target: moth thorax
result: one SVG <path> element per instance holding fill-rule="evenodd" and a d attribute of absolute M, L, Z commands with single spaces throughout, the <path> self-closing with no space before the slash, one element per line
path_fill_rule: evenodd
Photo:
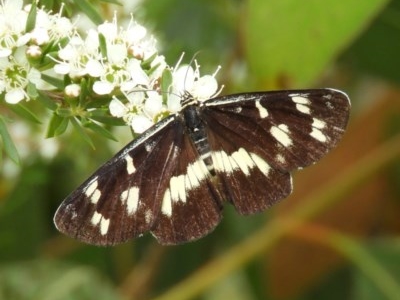
<path fill-rule="evenodd" d="M 206 129 L 206 125 L 200 117 L 199 115 L 198 106 L 190 105 L 183 110 L 183 114 L 186 126 L 188 133 L 191 138 L 198 153 L 200 157 L 204 162 L 211 174 L 215 175 L 214 169 L 211 156 L 211 151 L 208 140 Z"/>
<path fill-rule="evenodd" d="M 183 95 L 181 97 L 181 107 L 184 108 L 190 105 L 197 104 L 198 102 L 188 91 L 184 91 Z"/>

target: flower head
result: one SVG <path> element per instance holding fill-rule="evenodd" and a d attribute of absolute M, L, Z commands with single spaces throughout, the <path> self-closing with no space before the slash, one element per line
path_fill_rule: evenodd
<path fill-rule="evenodd" d="M 203 101 L 211 98 L 217 95 L 221 89 L 218 90 L 218 85 L 215 76 L 219 69 L 211 75 L 200 75 L 200 67 L 195 60 L 195 69 L 187 65 L 179 66 L 180 60 L 176 68 L 171 69 L 172 81 L 167 91 L 160 91 L 157 89 L 147 90 L 143 87 L 139 89 L 137 85 L 131 84 L 130 89 L 124 90 L 125 100 L 121 100 L 114 97 L 109 106 L 110 112 L 113 116 L 123 118 L 126 123 L 130 125 L 133 131 L 139 134 L 143 132 L 166 116 L 180 111 L 182 100 L 185 94 L 189 93 L 196 101 Z M 164 94 L 166 101 L 162 99 Z"/>
<path fill-rule="evenodd" d="M 17 47 L 21 46 L 25 44 L 29 41 L 29 36 L 25 32 L 26 21 L 29 14 L 21 8 L 23 4 L 22 0 L 1 0 L 0 3 L 0 57 L 7 57 L 12 54 L 13 50 Z"/>
<path fill-rule="evenodd" d="M 3 94 L 4 93 L 5 100 L 7 103 L 14 104 L 18 103 L 23 100 L 30 100 L 26 90 L 29 83 L 39 84 L 41 75 L 39 71 L 34 68 L 30 66 L 24 55 L 20 52 L 16 52 L 14 56 L 9 58 L 0 58 L 0 93 Z"/>

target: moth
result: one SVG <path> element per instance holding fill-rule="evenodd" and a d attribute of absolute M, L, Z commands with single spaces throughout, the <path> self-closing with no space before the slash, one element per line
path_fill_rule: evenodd
<path fill-rule="evenodd" d="M 179 244 L 199 239 L 212 231 L 221 220 L 224 202 L 232 204 L 240 215 L 249 215 L 261 212 L 289 195 L 292 191 L 291 171 L 309 166 L 319 160 L 330 150 L 335 147 L 343 135 L 349 119 L 350 103 L 348 96 L 340 90 L 328 89 L 289 90 L 243 93 L 217 97 L 204 101 L 198 101 L 186 92 L 182 97 L 180 111 L 163 119 L 131 142 L 101 167 L 63 201 L 53 218 L 59 231 L 86 243 L 105 246 L 118 244 L 149 232 L 162 244 Z"/>

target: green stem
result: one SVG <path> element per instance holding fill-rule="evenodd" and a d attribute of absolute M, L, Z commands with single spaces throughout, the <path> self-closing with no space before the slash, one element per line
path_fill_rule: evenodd
<path fill-rule="evenodd" d="M 372 280 L 372 281 L 389 300 L 398 300 L 400 293 L 400 287 L 392 276 L 375 260 L 373 256 L 358 243 L 350 238 L 340 233 L 331 232 L 327 240 L 332 248 L 334 248 L 352 262 L 368 277 Z"/>

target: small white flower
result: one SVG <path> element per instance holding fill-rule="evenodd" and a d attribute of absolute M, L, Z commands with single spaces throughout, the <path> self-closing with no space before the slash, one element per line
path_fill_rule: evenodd
<path fill-rule="evenodd" d="M 42 50 L 39 46 L 35 45 L 31 45 L 27 47 L 26 53 L 28 57 L 33 58 L 39 58 L 42 54 Z"/>
<path fill-rule="evenodd" d="M 25 31 L 26 22 L 28 13 L 22 9 L 23 1 L 21 0 L 1 0 L 0 5 L 0 57 L 6 57 L 12 54 L 13 50 L 17 47 L 21 46 L 25 44 L 29 41 L 29 38 L 24 31 Z"/>
<path fill-rule="evenodd" d="M 63 3 L 58 14 L 53 14 L 42 9 L 38 9 L 37 11 L 35 27 L 30 34 L 32 42 L 38 45 L 43 45 L 52 42 L 54 43 L 58 41 L 62 38 L 69 37 L 73 35 L 75 29 L 73 25 L 70 20 L 66 18 L 61 16 L 63 8 Z"/>
<path fill-rule="evenodd" d="M 139 134 L 143 133 L 145 131 L 151 127 L 154 123 L 149 119 L 146 117 L 142 115 L 133 115 L 130 120 L 130 124 L 132 128 L 133 131 Z"/>
<path fill-rule="evenodd" d="M 40 27 L 36 27 L 31 33 L 31 39 L 35 44 L 40 46 L 41 45 L 48 43 L 50 39 L 50 37 L 46 28 Z"/>
<path fill-rule="evenodd" d="M 65 93 L 68 97 L 75 98 L 79 96 L 81 92 L 81 87 L 77 84 L 69 84 L 71 85 L 67 85 L 64 90 Z"/>
<path fill-rule="evenodd" d="M 97 77 L 104 74 L 103 67 L 101 63 L 101 56 L 98 47 L 92 47 L 96 43 L 89 31 L 89 33 L 85 41 L 77 33 L 72 37 L 67 45 L 58 51 L 58 59 L 53 58 L 56 62 L 54 69 L 56 73 L 63 75 L 68 75 L 72 78 L 78 78 L 90 74 L 95 77 Z"/>
<path fill-rule="evenodd" d="M 110 103 L 109 108 L 111 115 L 120 118 L 124 117 L 129 111 L 128 109 L 121 101 L 114 97 Z"/>
<path fill-rule="evenodd" d="M 96 94 L 101 95 L 106 95 L 111 94 L 111 93 L 114 89 L 114 85 L 106 80 L 101 80 L 103 81 L 96 81 L 93 85 L 93 90 Z"/>
<path fill-rule="evenodd" d="M 26 59 L 25 55 L 23 54 L 22 48 L 21 51 L 17 51 L 14 57 L 10 58 L 0 58 L 0 92 L 5 93 L 4 97 L 6 102 L 12 104 L 16 104 L 23 100 L 29 100 L 29 97 L 26 92 L 26 88 L 30 82 L 36 85 L 40 82 L 40 72 L 30 66 Z"/>
<path fill-rule="evenodd" d="M 145 101 L 144 108 L 144 112 L 152 119 L 153 119 L 159 114 L 163 111 L 163 109 L 162 96 L 156 92 L 147 92 L 147 100 Z"/>
<path fill-rule="evenodd" d="M 168 106 L 171 111 L 179 111 L 181 99 L 185 93 L 189 93 L 195 100 L 204 101 L 214 97 L 219 94 L 223 87 L 218 90 L 218 84 L 215 77 L 220 68 L 219 66 L 213 75 L 200 75 L 200 66 L 198 65 L 196 60 L 194 60 L 195 66 L 195 70 L 191 66 L 185 65 L 179 66 L 181 58 L 172 73 L 173 79 L 170 89 L 170 93 L 168 96 Z"/>

